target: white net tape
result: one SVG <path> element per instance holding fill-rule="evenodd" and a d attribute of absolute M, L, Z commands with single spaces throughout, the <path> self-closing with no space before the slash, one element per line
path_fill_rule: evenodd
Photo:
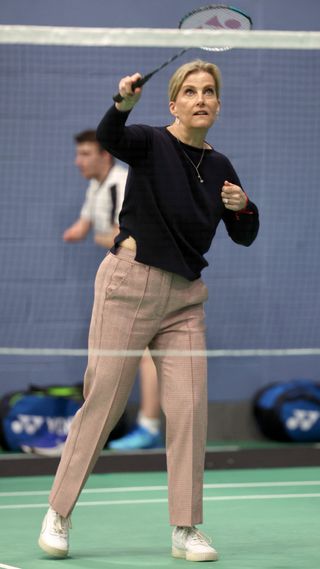
<path fill-rule="evenodd" d="M 266 357 L 309 356 L 320 356 L 320 348 L 295 348 L 293 349 L 252 349 L 198 350 L 150 350 L 151 355 L 157 357 L 165 356 L 176 357 L 187 356 L 200 357 L 204 356 L 212 358 L 239 357 Z M 89 351 L 85 349 L 29 348 L 12 348 L 0 347 L 0 355 L 7 356 L 43 356 L 84 357 L 88 355 Z M 106 357 L 114 356 L 123 357 L 132 357 L 143 356 L 144 351 L 138 350 L 90 350 L 91 355 Z"/>
<path fill-rule="evenodd" d="M 32 26 L 18 26 L 0 25 L 0 43 L 13 44 L 84 46 L 106 47 L 110 46 L 177 47 L 221 47 L 227 45 L 233 48 L 254 49 L 320 49 L 320 32 L 257 30 L 244 31 L 240 30 L 184 30 L 145 28 L 87 28 Z"/>

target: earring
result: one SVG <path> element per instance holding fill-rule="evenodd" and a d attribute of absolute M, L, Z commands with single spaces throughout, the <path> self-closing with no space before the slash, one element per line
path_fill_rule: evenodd
<path fill-rule="evenodd" d="M 179 117 L 176 117 L 175 122 L 178 126 L 180 124 L 180 120 Z"/>

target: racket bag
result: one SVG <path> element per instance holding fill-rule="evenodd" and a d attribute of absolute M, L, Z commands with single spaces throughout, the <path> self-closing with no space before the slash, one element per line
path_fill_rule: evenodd
<path fill-rule="evenodd" d="M 25 450 L 40 447 L 46 449 L 58 447 L 63 444 L 66 439 L 73 416 L 82 404 L 82 384 L 71 386 L 53 386 L 43 387 L 31 386 L 25 391 L 17 391 L 5 394 L 0 402 L 0 443 L 5 450 L 21 451 L 25 446 Z"/>
<path fill-rule="evenodd" d="M 320 384 L 308 379 L 298 379 L 287 382 L 281 382 L 269 384 L 257 392 L 253 401 L 253 411 L 258 427 L 264 436 L 276 441 L 313 442 L 320 441 Z"/>
<path fill-rule="evenodd" d="M 16 391 L 4 395 L 0 401 L 0 444 L 4 450 L 30 452 L 41 455 L 50 456 L 60 456 L 74 415 L 83 403 L 82 384 L 68 385 L 53 385 L 46 387 L 31 386 L 25 391 Z M 123 436 L 127 429 L 126 415 L 125 413 L 107 440 Z"/>

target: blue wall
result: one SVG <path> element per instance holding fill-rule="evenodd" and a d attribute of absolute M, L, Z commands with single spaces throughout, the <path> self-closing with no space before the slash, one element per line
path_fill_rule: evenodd
<path fill-rule="evenodd" d="M 181 61 L 200 56 L 213 60 L 221 67 L 223 78 L 222 113 L 208 140 L 232 160 L 247 191 L 261 209 L 261 232 L 255 244 L 248 249 L 233 245 L 222 226 L 207 257 L 210 265 L 203 275 L 209 287 L 210 297 L 206 306 L 209 349 L 319 347 L 318 323 L 320 274 L 318 269 L 319 153 L 320 132 L 319 109 L 320 75 L 320 53 L 312 52 L 236 50 L 214 55 L 193 50 Z M 74 166 L 73 133 L 87 127 L 96 126 L 110 101 L 122 73 L 153 68 L 171 54 L 172 50 L 62 48 L 0 45 L 0 74 L 2 78 L 0 97 L 0 153 L 1 175 L 0 212 L 0 346 L 43 348 L 86 348 L 94 275 L 104 253 L 89 240 L 78 245 L 67 245 L 61 239 L 62 232 L 76 217 L 82 202 L 86 185 Z M 149 0 L 123 1 L 115 5 L 105 0 L 24 1 L 2 0 L 0 24 L 19 24 L 124 27 L 175 27 L 183 14 L 205 2 L 192 0 L 174 2 Z M 211 400 L 248 399 L 264 383 L 296 377 L 319 378 L 319 359 L 315 357 L 252 357 L 248 358 L 210 358 L 209 363 L 209 395 Z M 0 361 L 0 394 L 29 384 L 72 383 L 82 380 L 85 358 L 1 356 Z M 305 2 L 301 13 L 301 3 L 292 1 L 241 0 L 238 6 L 251 15 L 256 29 L 319 29 L 320 4 L 317 0 Z M 170 121 L 166 99 L 166 87 L 171 68 L 164 71 L 145 87 L 143 99 L 132 115 L 131 121 L 164 124 Z"/>
<path fill-rule="evenodd" d="M 185 14 L 196 8 L 210 3 L 203 0 L 152 0 L 123 0 L 119 2 L 113 2 L 109 0 L 90 0 L 90 3 L 83 0 L 1 0 L 0 24 L 18 24 L 68 26 L 107 27 L 147 27 L 174 28 Z M 302 30 L 319 30 L 319 0 L 304 0 L 303 4 L 298 0 L 241 0 L 231 4 L 246 12 L 252 17 L 255 29 Z"/>

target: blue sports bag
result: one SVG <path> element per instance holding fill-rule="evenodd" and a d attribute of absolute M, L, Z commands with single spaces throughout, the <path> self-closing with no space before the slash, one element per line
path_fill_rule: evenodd
<path fill-rule="evenodd" d="M 56 386 L 42 387 L 30 386 L 27 391 L 18 391 L 6 394 L 0 402 L 0 445 L 7 450 L 19 451 L 24 447 L 36 448 L 40 444 L 44 447 L 64 443 L 73 417 L 82 404 L 82 384 L 71 386 Z"/>
<path fill-rule="evenodd" d="M 74 416 L 83 403 L 83 385 L 81 383 L 72 385 L 54 385 L 46 387 L 30 386 L 26 391 L 16 391 L 4 395 L 0 401 L 0 445 L 4 450 L 31 452 L 38 454 L 55 456 L 59 455 L 66 439 Z M 128 431 L 127 416 L 126 410 L 109 436 L 108 441 L 122 437 Z"/>
<path fill-rule="evenodd" d="M 258 391 L 253 402 L 253 409 L 255 418 L 259 428 L 266 437 L 278 441 L 315 442 L 320 441 L 320 384 L 308 379 L 298 379 L 287 382 L 281 382 L 270 384 Z"/>

